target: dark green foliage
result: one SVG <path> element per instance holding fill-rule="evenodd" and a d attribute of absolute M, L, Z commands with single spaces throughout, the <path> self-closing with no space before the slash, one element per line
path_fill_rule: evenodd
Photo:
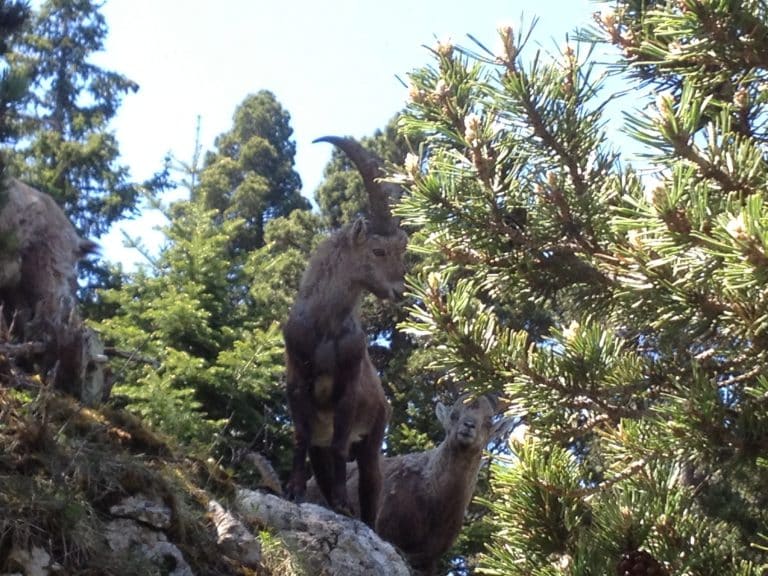
<path fill-rule="evenodd" d="M 488 574 L 609 575 L 631 562 L 677 575 L 764 574 L 768 560 L 760 535 L 768 532 L 765 453 L 768 446 L 765 283 L 768 246 L 766 227 L 766 68 L 758 53 L 768 25 L 764 4 L 684 0 L 661 3 L 612 2 L 597 19 L 597 31 L 624 51 L 617 68 L 630 72 L 622 81 L 668 88 L 640 112 L 627 113 L 627 133 L 646 147 L 639 170 L 620 163 L 603 130 L 607 103 L 587 50 L 566 44 L 559 55 L 526 54 L 524 36 L 502 27 L 500 52 L 441 44 L 434 49 L 434 65 L 412 73 L 411 103 L 400 124 L 405 133 L 425 139 L 420 157 L 409 161 L 403 174 L 410 192 L 398 212 L 420 231 L 411 238 L 411 248 L 425 255 L 424 267 L 412 275 L 414 302 L 406 325 L 411 336 L 428 344 L 433 369 L 477 389 L 504 392 L 512 413 L 526 420 L 527 438 L 511 445 L 514 456 L 493 468 L 489 500 L 494 539 L 481 563 Z"/>
<path fill-rule="evenodd" d="M 0 6 L 0 143 L 4 144 L 15 134 L 13 123 L 11 119 L 16 112 L 17 104 L 24 94 L 27 88 L 27 80 L 24 75 L 10 70 L 7 65 L 6 54 L 13 49 L 18 40 L 23 25 L 29 17 L 29 7 L 25 2 L 13 0 L 1 0 Z M 4 173 L 0 164 L 0 174 Z"/>
<path fill-rule="evenodd" d="M 8 52 L 13 42 L 14 36 L 18 33 L 29 16 L 29 7 L 28 3 L 22 0 L 3 0 L 0 4 L 0 54 L 4 54 Z"/>
<path fill-rule="evenodd" d="M 101 297 L 117 311 L 116 315 L 102 322 L 101 327 L 106 338 L 125 350 L 135 350 L 138 356 L 151 358 L 158 364 L 129 363 L 119 372 L 117 394 L 127 394 L 132 400 L 132 407 L 158 427 L 186 441 L 200 440 L 215 431 L 216 417 L 202 418 L 200 412 L 206 413 L 198 389 L 214 386 L 204 374 L 217 359 L 219 351 L 232 346 L 236 337 L 230 326 L 235 323 L 242 325 L 242 310 L 237 318 L 231 318 L 236 309 L 227 279 L 230 266 L 228 258 L 228 239 L 236 223 L 221 227 L 213 225 L 212 214 L 196 204 L 185 203 L 174 207 L 171 223 L 168 229 L 169 246 L 158 258 L 151 274 L 141 270 L 125 279 L 120 288 L 107 291 Z M 217 405 L 210 409 L 221 419 L 221 407 Z"/>
<path fill-rule="evenodd" d="M 301 181 L 294 169 L 295 144 L 291 139 L 290 115 L 284 111 L 271 92 L 264 90 L 246 98 L 235 111 L 232 130 L 216 138 L 217 151 L 207 155 L 199 189 L 196 193 L 208 208 L 216 209 L 218 221 L 237 218 L 245 222 L 232 244 L 233 251 L 246 252 L 264 246 L 265 225 L 272 219 L 290 214 L 294 209 L 309 209 L 309 202 L 300 195 Z"/>
<path fill-rule="evenodd" d="M 26 3 L 19 1 L 0 0 L 0 147 L 0 179 L 0 211 L 5 201 L 5 190 L 3 185 L 7 160 L 4 146 L 14 135 L 13 123 L 11 119 L 16 113 L 19 101 L 27 89 L 27 79 L 22 75 L 11 71 L 7 68 L 6 53 L 11 50 L 18 37 L 24 23 L 29 16 L 29 9 Z M 0 257 L 13 248 L 13 238 L 6 234 L 0 234 Z"/>
<path fill-rule="evenodd" d="M 294 210 L 289 216 L 273 219 L 265 228 L 265 245 L 249 254 L 245 266 L 246 275 L 253 279 L 249 288 L 250 306 L 249 315 L 260 322 L 283 322 L 293 301 L 301 276 L 304 271 L 309 255 L 322 237 L 322 229 L 319 216 L 307 210 Z"/>

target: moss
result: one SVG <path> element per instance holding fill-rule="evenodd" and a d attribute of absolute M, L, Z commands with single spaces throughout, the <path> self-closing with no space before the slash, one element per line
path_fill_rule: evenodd
<path fill-rule="evenodd" d="M 259 533 L 259 538 L 262 544 L 263 565 L 267 574 L 277 576 L 308 576 L 308 572 L 302 568 L 299 559 L 294 555 L 290 553 L 288 548 L 282 540 L 277 536 L 268 531 L 263 531 Z"/>

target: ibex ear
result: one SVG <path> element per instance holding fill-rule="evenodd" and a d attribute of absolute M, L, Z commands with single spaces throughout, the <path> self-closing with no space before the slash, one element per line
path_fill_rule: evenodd
<path fill-rule="evenodd" d="M 442 424 L 445 430 L 448 430 L 450 426 L 450 419 L 451 407 L 447 406 L 441 402 L 438 402 L 435 407 L 435 413 L 439 422 Z"/>
<path fill-rule="evenodd" d="M 483 395 L 486 398 L 494 412 L 498 412 L 501 408 L 499 394 L 490 392 L 492 393 L 487 393 Z"/>
<path fill-rule="evenodd" d="M 368 234 L 368 228 L 366 222 L 364 218 L 361 217 L 356 219 L 352 226 L 351 235 L 352 240 L 353 244 L 358 246 L 362 244 L 367 240 Z"/>

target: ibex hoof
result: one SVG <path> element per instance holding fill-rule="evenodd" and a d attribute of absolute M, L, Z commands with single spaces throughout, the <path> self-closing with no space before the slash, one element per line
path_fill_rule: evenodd
<path fill-rule="evenodd" d="M 339 514 L 345 516 L 350 517 L 354 517 L 354 513 L 348 503 L 336 503 L 333 507 L 334 511 Z"/>
<path fill-rule="evenodd" d="M 286 487 L 284 493 L 287 499 L 298 504 L 305 502 L 305 490 L 298 488 L 290 483 Z"/>

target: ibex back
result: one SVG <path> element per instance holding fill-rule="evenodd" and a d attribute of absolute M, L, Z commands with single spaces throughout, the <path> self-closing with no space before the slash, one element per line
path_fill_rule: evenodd
<path fill-rule="evenodd" d="M 288 402 L 294 425 L 294 454 L 292 474 L 287 487 L 288 496 L 298 500 L 303 499 L 307 481 L 306 458 L 308 453 L 319 487 L 330 506 L 341 513 L 350 513 L 346 488 L 346 461 L 356 459 L 360 470 L 359 495 L 361 518 L 373 527 L 381 486 L 380 449 L 391 410 L 367 350 L 367 339 L 360 322 L 359 304 L 365 290 L 383 299 L 394 299 L 402 293 L 404 286 L 404 255 L 407 237 L 392 218 L 388 206 L 389 189 L 378 181 L 380 162 L 352 139 L 325 138 L 339 147 L 351 158 L 363 176 L 369 196 L 370 222 L 360 218 L 342 228 L 320 244 L 310 261 L 301 281 L 298 295 L 284 328 L 286 352 Z"/>

